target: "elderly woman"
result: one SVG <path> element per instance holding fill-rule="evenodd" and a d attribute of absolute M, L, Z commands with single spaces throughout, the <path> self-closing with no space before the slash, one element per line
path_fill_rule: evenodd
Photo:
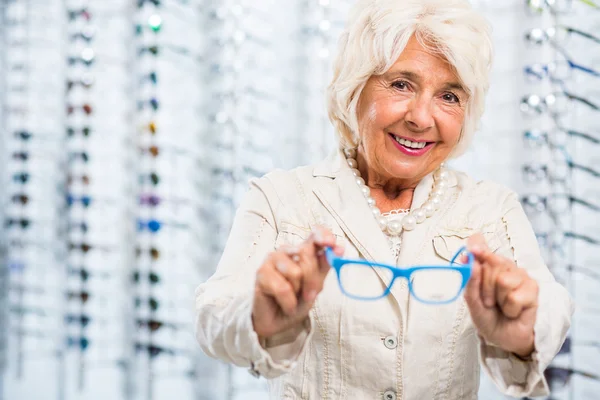
<path fill-rule="evenodd" d="M 319 164 L 286 171 L 275 171 L 251 182 L 249 193 L 237 213 L 229 239 L 214 276 L 199 287 L 196 294 L 197 340 L 208 355 L 249 369 L 252 374 L 269 379 L 272 399 L 477 399 L 481 366 L 503 393 L 513 396 L 535 396 L 549 393 L 543 372 L 560 348 L 570 324 L 572 305 L 567 291 L 555 281 L 541 257 L 536 238 L 515 193 L 489 181 L 476 182 L 463 173 L 444 167 L 444 162 L 465 152 L 484 110 L 492 52 L 488 23 L 463 0 L 360 0 L 355 7 L 341 39 L 333 80 L 328 89 L 328 111 L 340 139 L 340 149 Z M 466 244 L 472 257 L 465 290 L 444 268 L 431 268 L 418 277 L 391 279 L 390 270 L 416 266 L 450 266 L 456 251 Z M 390 265 L 349 268 L 343 272 L 330 270 L 330 261 L 341 258 Z M 445 293 L 457 292 L 454 301 L 434 301 Z M 417 293 L 433 293 L 428 302 L 418 298 Z M 378 293 L 379 301 L 364 301 Z"/>

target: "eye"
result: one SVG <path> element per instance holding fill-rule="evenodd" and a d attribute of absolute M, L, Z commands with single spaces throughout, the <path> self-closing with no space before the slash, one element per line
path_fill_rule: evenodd
<path fill-rule="evenodd" d="M 460 100 L 458 96 L 450 92 L 446 93 L 445 92 L 442 96 L 443 100 L 450 103 L 460 103 Z"/>
<path fill-rule="evenodd" d="M 405 81 L 397 81 L 392 84 L 393 87 L 403 91 L 409 89 L 409 83 Z"/>

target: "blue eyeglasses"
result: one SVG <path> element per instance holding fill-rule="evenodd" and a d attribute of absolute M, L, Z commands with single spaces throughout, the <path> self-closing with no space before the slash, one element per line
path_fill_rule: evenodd
<path fill-rule="evenodd" d="M 471 271 L 474 260 L 474 255 L 466 251 L 466 247 L 462 247 L 454 255 L 449 265 L 439 266 L 416 266 L 408 268 L 398 268 L 385 264 L 373 263 L 363 260 L 344 259 L 336 256 L 331 248 L 327 248 L 325 252 L 328 262 L 336 271 L 340 288 L 343 294 L 351 298 L 359 300 L 375 300 L 383 298 L 388 295 L 396 278 L 401 277 L 407 279 L 410 293 L 418 301 L 428 304 L 447 304 L 456 300 L 464 289 L 471 275 Z M 366 268 L 376 269 L 383 282 L 382 286 L 367 285 L 360 279 Z M 468 259 L 466 264 L 458 264 L 457 257 L 466 252 Z"/>

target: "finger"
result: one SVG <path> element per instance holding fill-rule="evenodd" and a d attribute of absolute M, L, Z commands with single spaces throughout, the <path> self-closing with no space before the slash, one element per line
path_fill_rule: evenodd
<path fill-rule="evenodd" d="M 496 280 L 498 275 L 502 272 L 514 268 L 514 263 L 506 258 L 495 254 L 490 250 L 483 236 L 479 233 L 471 236 L 468 240 L 467 245 L 468 250 L 471 251 L 482 267 L 482 279 L 481 296 L 486 307 L 490 308 L 496 306 Z"/>
<path fill-rule="evenodd" d="M 277 249 L 277 250 L 282 252 L 286 254 L 291 258 L 294 263 L 297 263 L 299 260 L 298 251 L 299 253 L 299 249 L 297 246 L 287 245 L 289 244 L 285 244 L 281 246 Z"/>
<path fill-rule="evenodd" d="M 483 262 L 482 265 L 483 276 L 482 293 L 483 302 L 488 308 L 495 307 L 497 303 L 499 284 L 498 286 L 497 280 L 499 275 L 517 269 L 511 261 L 502 257 L 494 263 L 490 262 Z"/>
<path fill-rule="evenodd" d="M 302 269 L 292 260 L 292 256 L 280 251 L 273 253 L 272 260 L 274 264 L 276 269 L 292 286 L 295 294 L 298 295 L 302 284 Z"/>
<path fill-rule="evenodd" d="M 482 301 L 481 292 L 482 276 L 481 265 L 478 261 L 474 261 L 472 265 L 470 278 L 466 286 L 464 294 L 465 300 L 471 311 L 472 317 L 474 320 L 476 316 L 485 311 L 485 307 Z"/>
<path fill-rule="evenodd" d="M 483 263 L 487 262 L 494 265 L 498 264 L 503 263 L 507 260 L 506 258 L 493 252 L 489 247 L 485 239 L 481 233 L 477 233 L 468 238 L 467 245 L 467 250 L 473 254 L 476 259 Z"/>
<path fill-rule="evenodd" d="M 497 288 L 496 289 L 496 301 L 498 305 L 502 308 L 506 301 L 507 296 L 514 290 L 518 288 L 524 281 L 528 277 L 526 272 L 522 269 L 512 269 L 503 271 L 497 276 L 496 281 Z"/>
<path fill-rule="evenodd" d="M 318 226 L 313 229 L 312 235 L 315 245 L 321 247 L 334 247 L 336 243 L 335 235 L 332 234 L 330 230 L 322 226 Z"/>
<path fill-rule="evenodd" d="M 321 264 L 318 258 L 323 256 L 316 253 L 326 247 L 331 247 L 335 246 L 335 237 L 327 228 L 317 227 L 306 241 L 300 248 L 299 254 L 300 258 L 298 264 L 302 269 L 303 276 L 302 289 L 302 297 L 307 302 L 312 302 L 316 297 L 322 288 L 325 273 L 321 271 Z"/>
<path fill-rule="evenodd" d="M 506 298 L 505 302 L 502 307 L 502 312 L 506 317 L 514 319 L 518 318 L 524 310 L 528 309 L 537 305 L 539 289 L 537 282 L 533 279 L 528 279 L 523 282 L 521 286 L 509 293 Z"/>
<path fill-rule="evenodd" d="M 284 313 L 289 316 L 293 316 L 296 312 L 296 308 L 298 304 L 296 295 L 291 284 L 277 271 L 275 269 L 272 263 L 268 263 L 266 268 L 261 268 L 257 274 L 256 286 L 263 294 L 273 297 Z"/>

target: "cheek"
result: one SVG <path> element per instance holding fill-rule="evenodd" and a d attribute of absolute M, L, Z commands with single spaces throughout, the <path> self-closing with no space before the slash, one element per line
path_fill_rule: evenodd
<path fill-rule="evenodd" d="M 464 122 L 464 111 L 453 110 L 452 112 L 443 112 L 442 117 L 438 118 L 438 122 L 439 132 L 441 137 L 444 142 L 449 143 L 453 145 L 457 143 L 460 137 L 460 136 Z"/>

